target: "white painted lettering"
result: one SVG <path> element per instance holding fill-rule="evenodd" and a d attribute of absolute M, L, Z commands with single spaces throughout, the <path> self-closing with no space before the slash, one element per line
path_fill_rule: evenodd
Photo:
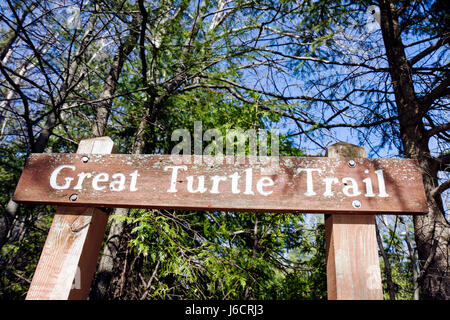
<path fill-rule="evenodd" d="M 119 179 L 111 181 L 110 186 L 110 190 L 115 191 L 121 191 L 125 189 L 125 181 L 126 179 L 124 174 L 120 173 L 117 173 L 112 175 L 112 179 Z"/>
<path fill-rule="evenodd" d="M 137 170 L 136 169 L 133 173 L 129 174 L 131 178 L 130 187 L 130 191 L 137 191 L 138 189 L 136 188 L 137 178 L 137 177 L 141 176 L 139 175 Z"/>
<path fill-rule="evenodd" d="M 379 189 L 379 193 L 378 196 L 381 197 L 389 197 L 389 194 L 386 193 L 385 180 L 384 182 L 383 170 L 379 169 L 380 170 L 375 170 L 375 172 L 377 176 Z"/>
<path fill-rule="evenodd" d="M 166 166 L 164 167 L 164 171 L 169 171 L 167 170 L 172 169 L 172 173 L 171 177 L 170 188 L 166 191 L 172 193 L 178 192 L 177 191 L 176 187 L 177 181 L 178 170 L 181 169 L 186 171 L 187 170 L 187 166 L 183 165 L 181 166 Z"/>
<path fill-rule="evenodd" d="M 232 180 L 231 181 L 232 193 L 235 194 L 239 194 L 240 192 L 239 187 L 238 189 L 238 184 L 240 177 L 238 173 L 236 172 L 229 176 Z"/>
<path fill-rule="evenodd" d="M 258 192 L 264 196 L 267 196 L 273 193 L 273 190 L 268 191 L 264 191 L 263 188 L 265 187 L 269 187 L 274 185 L 274 181 L 269 177 L 262 177 L 257 183 L 256 187 Z"/>
<path fill-rule="evenodd" d="M 187 188 L 188 192 L 193 193 L 198 193 L 196 192 L 203 193 L 207 191 L 207 190 L 205 187 L 204 176 L 199 176 L 198 179 L 198 186 L 196 190 L 193 189 L 193 185 L 194 177 L 192 176 L 188 176 L 187 179 Z"/>
<path fill-rule="evenodd" d="M 304 194 L 307 196 L 313 196 L 317 194 L 314 191 L 312 175 L 313 170 L 314 171 L 318 171 L 316 172 L 321 173 L 322 170 L 320 169 L 308 168 L 301 168 L 297 169 L 299 173 L 303 171 L 306 171 L 307 175 L 307 192 Z"/>
<path fill-rule="evenodd" d="M 342 179 L 342 183 L 344 183 L 343 193 L 347 196 L 351 197 L 356 196 L 361 194 L 358 189 L 358 185 L 355 179 L 348 177 L 346 177 Z M 352 192 L 349 191 L 352 190 Z"/>
<path fill-rule="evenodd" d="M 219 185 L 220 181 L 225 181 L 228 179 L 224 176 L 215 176 L 211 177 L 211 179 L 213 182 L 212 186 L 210 190 L 210 193 L 218 194 L 219 192 Z"/>
<path fill-rule="evenodd" d="M 373 193 L 372 180 L 369 178 L 365 178 L 364 180 L 363 178 L 363 183 L 364 183 L 366 187 L 366 191 L 365 196 L 368 197 L 375 197 L 375 194 Z"/>
<path fill-rule="evenodd" d="M 335 184 L 339 183 L 339 180 L 337 178 L 333 177 L 327 177 L 322 180 L 325 182 L 325 191 L 323 195 L 327 197 L 331 197 L 334 195 L 332 191 L 332 184 L 335 183 Z"/>
<path fill-rule="evenodd" d="M 82 172 L 77 175 L 78 176 L 78 180 L 77 185 L 73 188 L 76 190 L 82 190 L 82 185 L 83 183 L 85 178 L 89 178 L 93 175 L 90 173 L 88 173 Z"/>
<path fill-rule="evenodd" d="M 93 178 L 92 182 L 92 186 L 94 190 L 99 190 L 97 191 L 103 190 L 107 187 L 105 186 L 99 186 L 98 183 L 100 182 L 104 182 L 108 181 L 109 177 L 110 176 L 106 173 L 99 173 Z"/>
<path fill-rule="evenodd" d="M 244 194 L 249 195 L 254 195 L 254 193 L 252 190 L 252 168 L 249 168 L 245 170 L 245 176 L 246 174 L 245 181 L 245 189 Z"/>
<path fill-rule="evenodd" d="M 56 168 L 52 173 L 50 177 L 50 185 L 53 189 L 60 190 L 68 189 L 73 178 L 65 178 L 65 184 L 63 185 L 58 185 L 56 180 L 59 174 L 63 169 L 68 168 L 72 170 L 73 171 L 75 170 L 75 166 L 67 165 L 61 165 Z"/>

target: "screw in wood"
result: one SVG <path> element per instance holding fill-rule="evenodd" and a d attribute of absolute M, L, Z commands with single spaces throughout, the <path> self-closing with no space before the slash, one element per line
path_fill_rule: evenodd
<path fill-rule="evenodd" d="M 357 209 L 361 208 L 362 205 L 360 201 L 359 200 L 355 200 L 352 202 L 352 206 Z"/>
<path fill-rule="evenodd" d="M 350 160 L 348 161 L 348 165 L 351 169 L 352 168 L 356 167 L 356 161 L 354 160 Z"/>
<path fill-rule="evenodd" d="M 69 197 L 70 201 L 76 201 L 78 198 L 77 194 L 73 194 Z"/>
<path fill-rule="evenodd" d="M 83 163 L 87 163 L 89 161 L 89 157 L 85 156 L 83 156 L 81 160 L 82 160 Z"/>

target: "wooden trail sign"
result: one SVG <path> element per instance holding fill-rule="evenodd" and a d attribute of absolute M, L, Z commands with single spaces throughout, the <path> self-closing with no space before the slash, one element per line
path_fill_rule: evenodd
<path fill-rule="evenodd" d="M 81 141 L 76 154 L 32 154 L 27 161 L 14 195 L 16 202 L 59 205 L 28 292 L 26 299 L 87 299 L 109 215 L 96 207 L 129 207 L 245 211 L 325 213 L 328 299 L 382 299 L 383 295 L 375 229 L 375 214 L 421 214 L 427 212 L 427 203 L 419 167 L 416 161 L 405 159 L 367 159 L 364 148 L 345 143 L 338 143 L 327 148 L 327 158 L 298 158 L 292 157 L 268 158 L 259 163 L 257 158 L 225 157 L 222 163 L 216 163 L 217 158 L 193 156 L 176 157 L 157 155 L 110 155 L 114 144 L 108 136 Z M 78 286 L 73 287 L 73 281 L 78 279 Z"/>
<path fill-rule="evenodd" d="M 325 158 L 267 157 L 260 161 L 255 157 L 225 157 L 220 165 L 215 157 L 178 156 L 175 164 L 171 155 L 73 154 L 33 154 L 28 158 L 13 199 L 18 202 L 94 207 L 126 207 L 273 212 L 336 213 L 369 214 L 422 214 L 428 211 L 420 170 L 416 161 L 408 159 Z"/>

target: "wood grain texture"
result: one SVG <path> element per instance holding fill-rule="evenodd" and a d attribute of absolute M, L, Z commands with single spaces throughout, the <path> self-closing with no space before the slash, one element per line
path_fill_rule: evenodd
<path fill-rule="evenodd" d="M 212 164 L 210 160 L 199 164 L 183 162 L 182 169 L 177 170 L 176 185 L 171 187 L 171 182 L 174 164 L 169 155 L 90 155 L 87 162 L 83 162 L 83 154 L 34 154 L 29 157 L 13 199 L 18 202 L 54 204 L 76 206 L 159 208 L 174 209 L 282 212 L 374 214 L 422 214 L 428 211 L 421 175 L 417 162 L 407 159 L 366 159 L 359 157 L 352 158 L 355 162 L 355 167 L 349 167 L 348 159 L 332 158 L 312 158 L 280 157 L 277 166 L 256 163 L 252 164 L 250 158 L 244 158 L 245 162 L 238 164 L 234 163 Z M 54 183 L 61 187 L 67 179 L 72 179 L 67 189 L 57 190 L 51 187 L 49 178 L 60 165 L 71 166 L 60 170 Z M 387 195 L 382 197 L 377 171 L 381 170 Z M 313 195 L 308 195 L 308 174 L 305 168 L 310 169 Z M 118 191 L 118 180 L 112 178 L 117 174 L 122 175 L 124 180 L 122 190 Z M 336 179 L 330 184 L 331 196 L 327 192 L 325 179 Z M 367 179 L 369 179 L 373 192 L 372 196 L 367 196 Z M 199 193 L 199 177 L 204 181 L 204 189 Z M 222 177 L 220 182 L 214 188 L 214 177 Z M 362 205 L 358 208 L 354 207 L 353 200 L 358 200 Z M 133 173 L 138 175 L 133 186 L 132 177 Z M 86 173 L 86 177 L 80 184 L 80 176 Z M 70 201 L 71 195 L 76 195 L 76 201 Z M 232 174 L 236 178 L 234 192 Z M 191 179 L 191 189 L 189 189 L 189 179 Z M 172 187 L 176 192 L 169 192 Z M 354 182 L 356 189 L 351 188 Z"/>
<path fill-rule="evenodd" d="M 108 218 L 107 214 L 101 210 L 93 208 L 59 206 L 55 215 L 36 269 L 26 298 L 28 300 L 55 300 L 78 299 L 87 299 L 96 265 Z M 88 153 L 110 153 L 113 149 L 113 142 L 108 136 L 81 141 L 77 152 Z"/>
<path fill-rule="evenodd" d="M 326 247 L 327 267 L 327 287 L 329 300 L 382 300 L 383 296 L 381 278 L 381 273 L 378 254 L 378 247 L 376 238 L 375 221 L 375 215 L 361 215 L 331 214 L 325 216 Z M 327 156 L 344 158 L 348 155 L 353 156 L 365 157 L 366 154 L 363 148 L 345 143 L 338 143 L 328 148 L 327 152 Z"/>

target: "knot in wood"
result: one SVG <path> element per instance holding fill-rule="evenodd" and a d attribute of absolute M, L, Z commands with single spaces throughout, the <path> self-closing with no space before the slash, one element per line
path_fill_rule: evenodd
<path fill-rule="evenodd" d="M 88 226 L 89 226 L 90 222 L 85 222 L 84 216 L 79 216 L 71 223 L 70 228 L 71 232 L 76 233 L 80 232 L 82 230 Z"/>

